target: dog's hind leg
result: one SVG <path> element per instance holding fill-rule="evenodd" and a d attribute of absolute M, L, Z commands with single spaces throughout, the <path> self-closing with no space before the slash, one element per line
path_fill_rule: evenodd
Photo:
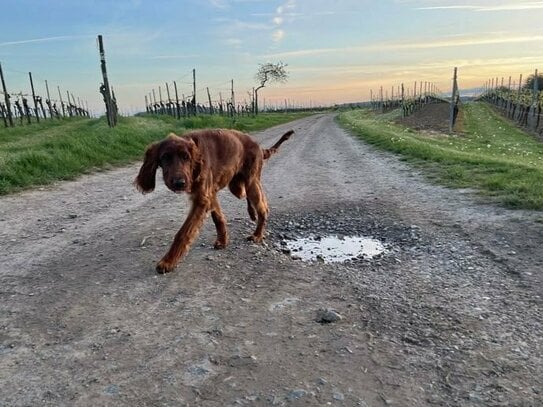
<path fill-rule="evenodd" d="M 245 177 L 238 173 L 233 178 L 228 185 L 231 193 L 239 199 L 246 197 Z M 254 207 L 253 207 L 249 198 L 247 198 L 247 207 L 248 213 L 252 221 L 257 221 L 257 214 Z"/>
<path fill-rule="evenodd" d="M 248 239 L 258 243 L 263 241 L 265 225 L 268 217 L 269 210 L 266 198 L 263 192 L 260 181 L 255 179 L 250 185 L 247 185 L 247 192 L 248 206 L 253 208 L 256 212 L 257 216 L 257 225 L 253 234 Z"/>
<path fill-rule="evenodd" d="M 222 249 L 226 247 L 228 243 L 228 233 L 226 223 L 226 219 L 221 209 L 220 205 L 216 196 L 212 200 L 211 216 L 216 228 L 217 234 L 217 238 L 214 245 L 214 249 Z"/>

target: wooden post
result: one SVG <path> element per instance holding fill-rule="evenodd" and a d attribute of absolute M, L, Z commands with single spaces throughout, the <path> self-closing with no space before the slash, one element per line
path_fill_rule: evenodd
<path fill-rule="evenodd" d="M 48 81 L 46 80 L 45 79 L 46 90 L 48 103 L 46 104 L 48 105 L 50 109 L 49 110 L 50 117 L 53 118 L 53 112 L 51 110 L 51 102 L 49 89 L 48 85 Z"/>
<path fill-rule="evenodd" d="M 70 97 L 69 91 L 65 91 L 67 92 L 67 96 L 68 102 L 67 100 L 68 106 L 68 111 L 70 118 L 72 115 L 72 109 Z"/>
<path fill-rule="evenodd" d="M 103 94 L 106 107 L 106 114 L 108 122 L 109 127 L 114 127 L 116 123 L 116 119 L 112 101 L 112 97 L 109 82 L 107 75 L 106 65 L 105 54 L 102 35 L 98 35 L 98 41 L 100 57 L 101 64 L 101 68 L 103 79 L 103 89 L 101 86 L 102 94 Z"/>
<path fill-rule="evenodd" d="M 34 108 L 37 122 L 39 123 L 39 114 L 37 101 L 36 97 L 33 83 L 32 76 L 31 72 L 29 72 L 29 76 L 32 94 L 34 104 Z"/>
<path fill-rule="evenodd" d="M 521 100 L 522 82 L 523 75 L 521 74 L 520 73 L 518 88 L 517 108 L 517 120 L 520 120 L 521 116 Z"/>
<path fill-rule="evenodd" d="M 57 86 L 58 93 L 62 111 L 62 116 L 64 117 L 66 116 L 65 111 L 64 103 L 63 102 L 61 93 L 60 88 L 61 87 Z"/>
<path fill-rule="evenodd" d="M 196 72 L 194 68 L 193 69 L 193 95 L 192 102 L 193 112 L 195 116 L 197 114 L 196 101 Z"/>
<path fill-rule="evenodd" d="M 234 82 L 232 78 L 231 83 L 231 98 L 232 112 L 232 116 L 234 116 L 235 112 L 235 101 L 234 86 Z"/>
<path fill-rule="evenodd" d="M 159 103 L 158 101 L 160 108 L 160 114 L 164 114 L 163 105 L 161 89 L 161 88 L 160 84 L 158 88 L 159 96 Z"/>
<path fill-rule="evenodd" d="M 453 132 L 456 113 L 455 111 L 457 108 L 456 104 L 457 82 L 457 67 L 454 68 L 453 85 L 450 106 L 449 127 L 449 132 L 451 133 Z"/>
<path fill-rule="evenodd" d="M 401 94 L 402 112 L 404 118 L 406 116 L 405 101 L 405 92 L 404 83 L 402 83 L 401 86 Z"/>
<path fill-rule="evenodd" d="M 538 80 L 538 70 L 536 69 L 535 71 L 533 84 L 532 101 L 532 116 L 531 120 L 530 127 L 533 131 L 536 131 L 538 122 L 537 119 L 537 112 L 539 95 Z"/>
<path fill-rule="evenodd" d="M 539 89 L 538 86 L 538 71 L 536 68 L 534 76 L 533 91 L 533 96 L 532 94 L 533 99 L 532 102 L 533 106 L 536 106 L 537 105 Z"/>
<path fill-rule="evenodd" d="M 209 89 L 210 88 L 206 87 L 208 98 L 210 114 L 212 115 L 214 114 L 214 110 L 213 108 L 211 99 Z"/>
<path fill-rule="evenodd" d="M 171 109 L 171 99 L 169 90 L 169 86 L 167 82 L 165 83 L 166 87 L 167 94 L 168 100 L 168 107 L 167 109 L 169 114 L 172 115 L 173 115 L 173 111 Z"/>
<path fill-rule="evenodd" d="M 177 119 L 180 119 L 180 107 L 179 102 L 178 91 L 177 86 L 175 81 L 174 80 L 174 85 L 176 101 L 176 115 Z"/>
<path fill-rule="evenodd" d="M 6 108 L 6 110 L 10 127 L 14 127 L 13 117 L 12 115 L 10 101 L 10 96 L 7 91 L 5 82 L 1 65 L 0 63 L 0 75 L 4 97 Z"/>

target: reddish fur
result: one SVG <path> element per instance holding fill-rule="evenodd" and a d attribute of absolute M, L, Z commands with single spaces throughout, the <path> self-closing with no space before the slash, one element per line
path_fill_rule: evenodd
<path fill-rule="evenodd" d="M 248 135 L 235 130 L 219 129 L 194 131 L 187 133 L 181 137 L 171 134 L 165 140 L 150 145 L 146 151 L 144 161 L 134 182 L 137 188 L 143 193 L 151 192 L 155 186 L 156 169 L 161 166 L 165 185 L 174 192 L 185 192 L 190 195 L 192 206 L 188 216 L 181 228 L 177 233 L 169 250 L 156 266 L 157 272 L 164 273 L 172 271 L 178 262 L 188 251 L 207 215 L 210 211 L 217 231 L 216 249 L 223 249 L 228 244 L 228 236 L 226 221 L 216 196 L 217 192 L 227 186 L 237 198 L 247 198 L 247 206 L 250 217 L 257 222 L 256 229 L 249 239 L 256 242 L 262 242 L 269 210 L 260 179 L 264 160 L 276 153 L 279 146 L 293 134 L 292 130 L 284 134 L 278 142 L 269 149 L 263 149 L 252 139 Z M 182 187 L 177 184 L 180 180 L 184 183 Z"/>

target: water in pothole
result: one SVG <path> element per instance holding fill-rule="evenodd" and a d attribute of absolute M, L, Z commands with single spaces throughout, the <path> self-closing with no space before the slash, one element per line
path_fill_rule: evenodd
<path fill-rule="evenodd" d="M 305 238 L 301 238 L 294 240 L 288 240 L 284 242 L 292 258 L 307 261 L 313 261 L 318 260 L 326 263 L 343 262 L 358 258 L 373 258 L 385 252 L 387 248 L 378 240 L 365 237 L 348 237 L 326 236 L 327 237 Z"/>

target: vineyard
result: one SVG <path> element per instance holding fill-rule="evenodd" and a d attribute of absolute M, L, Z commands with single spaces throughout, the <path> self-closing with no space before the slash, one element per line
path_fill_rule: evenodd
<path fill-rule="evenodd" d="M 21 90 L 17 92 L 9 91 L 0 63 L 0 76 L 2 87 L 0 94 L 4 100 L 0 102 L 0 117 L 5 127 L 12 127 L 16 125 L 30 124 L 41 120 L 52 119 L 60 119 L 64 117 L 90 117 L 87 101 L 83 101 L 78 97 L 76 98 L 70 91 L 66 91 L 66 99 L 63 99 L 62 93 L 59 86 L 57 86 L 58 95 L 58 99 L 52 98 L 50 93 L 48 81 L 44 80 L 45 86 L 45 95 L 39 95 L 35 90 L 33 78 L 31 72 L 28 73 L 29 79 L 29 89 L 25 91 Z"/>
<path fill-rule="evenodd" d="M 518 89 L 515 90 L 511 83 L 511 78 L 510 76 L 508 86 L 504 86 L 502 77 L 501 83 L 498 87 L 498 79 L 489 81 L 485 86 L 485 91 L 480 97 L 480 99 L 495 106 L 506 117 L 514 121 L 522 127 L 534 132 L 543 137 L 543 76 L 539 75 L 536 70 L 535 75 L 529 77 L 527 82 L 523 86 L 521 74 L 518 85 Z"/>
<path fill-rule="evenodd" d="M 390 98 L 387 90 L 383 94 L 383 87 L 381 87 L 379 93 L 375 98 L 372 90 L 370 100 L 370 105 L 373 110 L 382 113 L 390 112 L 397 109 L 401 110 L 402 117 L 405 118 L 414 114 L 414 113 L 431 104 L 449 104 L 449 131 L 453 132 L 459 111 L 460 97 L 457 79 L 457 68 L 454 68 L 454 73 L 451 97 L 447 99 L 444 95 L 434 83 L 426 81 L 414 82 L 413 88 L 405 88 L 404 83 L 397 87 L 397 92 L 395 93 L 395 87 L 391 88 Z"/>

